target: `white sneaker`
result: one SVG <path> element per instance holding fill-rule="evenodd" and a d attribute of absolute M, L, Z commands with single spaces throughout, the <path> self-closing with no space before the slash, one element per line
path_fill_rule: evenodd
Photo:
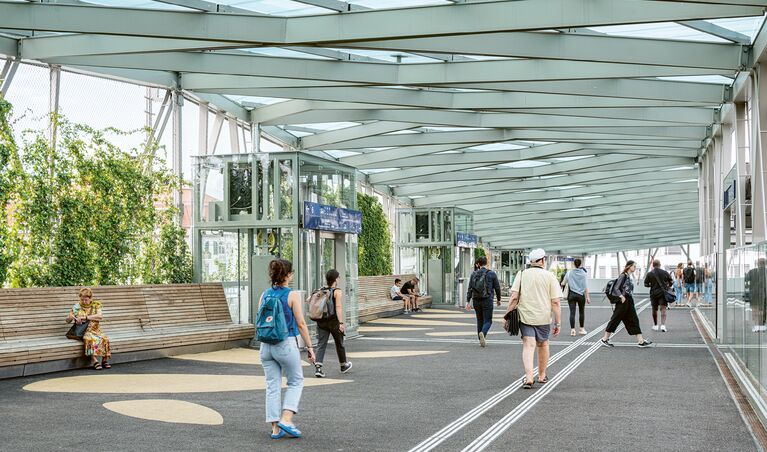
<path fill-rule="evenodd" d="M 571 336 L 576 336 L 577 332 L 576 334 L 576 329 L 571 329 L 570 337 Z"/>
<path fill-rule="evenodd" d="M 587 334 L 587 330 L 583 328 L 580 328 L 578 334 L 582 335 L 586 335 Z"/>
<path fill-rule="evenodd" d="M 485 347 L 486 345 L 486 339 L 484 333 L 480 332 L 478 335 L 479 337 L 480 345 L 481 347 Z"/>
<path fill-rule="evenodd" d="M 652 330 L 654 331 L 658 331 L 659 329 L 658 325 L 654 325 L 653 327 L 652 325 Z"/>
<path fill-rule="evenodd" d="M 752 332 L 757 332 L 759 331 L 759 327 L 758 326 L 754 326 L 753 328 L 752 326 Z"/>
<path fill-rule="evenodd" d="M 661 325 L 660 330 L 660 331 L 665 332 L 667 332 L 666 326 L 665 325 Z"/>

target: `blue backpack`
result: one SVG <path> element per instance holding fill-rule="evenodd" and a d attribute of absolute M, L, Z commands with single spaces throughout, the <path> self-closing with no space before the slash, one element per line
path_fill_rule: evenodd
<path fill-rule="evenodd" d="M 256 338 L 258 341 L 270 344 L 276 344 L 286 339 L 289 333 L 282 302 L 277 293 L 270 288 L 264 293 L 262 302 L 256 317 Z"/>

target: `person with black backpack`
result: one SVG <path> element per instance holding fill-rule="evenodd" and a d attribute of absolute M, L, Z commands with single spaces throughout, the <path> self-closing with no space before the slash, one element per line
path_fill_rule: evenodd
<path fill-rule="evenodd" d="M 468 287 L 467 300 L 473 300 L 473 306 L 476 315 L 478 336 L 481 348 L 486 346 L 486 337 L 492 325 L 493 319 L 493 292 L 495 292 L 497 306 L 501 306 L 501 295 L 500 284 L 497 275 L 491 270 L 487 268 L 488 262 L 486 256 L 481 256 L 476 260 L 477 269 L 472 273 Z M 472 303 L 467 303 L 467 309 L 471 309 Z"/>
<path fill-rule="evenodd" d="M 643 348 L 649 347 L 654 343 L 644 338 L 641 328 L 633 297 L 634 284 L 631 275 L 636 271 L 636 263 L 632 260 L 628 260 L 623 270 L 617 279 L 609 282 L 607 288 L 609 300 L 614 304 L 613 313 L 606 327 L 601 343 L 605 347 L 614 347 L 614 344 L 609 341 L 610 338 L 622 321 L 629 335 L 636 336 L 638 347 Z"/>
<path fill-rule="evenodd" d="M 653 269 L 646 274 L 644 281 L 644 286 L 650 288 L 650 297 L 652 309 L 653 331 L 667 332 L 666 324 L 668 302 L 666 298 L 666 290 L 672 287 L 673 282 L 670 274 L 662 268 L 660 260 L 656 259 L 652 263 Z M 660 326 L 658 323 L 658 312 L 660 310 L 661 318 Z"/>
<path fill-rule="evenodd" d="M 692 304 L 692 299 L 695 295 L 697 290 L 696 283 L 696 271 L 692 261 L 688 259 L 687 266 L 683 271 L 683 277 L 685 285 L 685 291 L 687 295 L 686 300 L 686 306 L 691 308 Z"/>
<path fill-rule="evenodd" d="M 317 344 L 315 366 L 315 377 L 324 379 L 323 361 L 329 338 L 333 337 L 341 373 L 347 373 L 352 367 L 352 363 L 348 361 L 344 345 L 345 327 L 343 320 L 343 291 L 338 289 L 339 271 L 332 269 L 326 273 L 326 280 L 327 286 L 313 293 L 310 299 L 310 314 L 312 311 L 312 307 L 320 297 L 324 297 L 327 305 L 326 314 L 319 319 L 313 318 L 317 324 Z"/>
<path fill-rule="evenodd" d="M 271 286 L 262 294 L 256 318 L 256 337 L 260 342 L 260 357 L 266 378 L 266 422 L 271 424 L 271 439 L 279 439 L 285 436 L 299 438 L 302 434 L 293 422 L 293 416 L 297 413 L 304 383 L 304 379 L 297 337 L 299 334 L 308 346 L 308 360 L 314 362 L 315 358 L 308 329 L 304 319 L 302 302 L 298 292 L 291 290 L 289 286 L 294 276 L 291 262 L 283 259 L 275 259 L 269 263 Z M 287 388 L 282 399 L 281 392 L 283 372 L 287 380 Z"/>

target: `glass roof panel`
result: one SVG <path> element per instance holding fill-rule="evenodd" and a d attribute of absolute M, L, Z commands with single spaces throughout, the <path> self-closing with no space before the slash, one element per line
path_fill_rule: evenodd
<path fill-rule="evenodd" d="M 278 57 L 297 58 L 327 60 L 332 60 L 334 59 L 318 55 L 281 48 L 269 47 L 262 47 L 260 48 L 255 48 L 243 49 L 248 52 L 260 55 Z"/>
<path fill-rule="evenodd" d="M 736 18 L 719 19 L 707 20 L 714 24 L 746 35 L 752 38 L 752 41 L 761 28 L 765 18 L 763 15 L 758 17 Z"/>
<path fill-rule="evenodd" d="M 297 124 L 293 126 L 300 127 L 305 127 L 315 129 L 319 129 L 325 131 L 337 130 L 360 125 L 359 123 L 351 122 L 336 122 L 332 123 L 317 123 Z"/>
<path fill-rule="evenodd" d="M 317 15 L 322 14 L 334 14 L 335 11 L 288 0 L 216 0 L 217 3 L 249 10 L 265 14 L 283 16 Z"/>
<path fill-rule="evenodd" d="M 448 5 L 453 3 L 445 0 L 354 0 L 356 1 L 348 2 L 357 5 L 364 6 L 368 8 L 376 9 L 403 8 L 430 5 Z"/>
<path fill-rule="evenodd" d="M 194 11 L 189 8 L 147 0 L 88 0 L 88 2 L 97 5 L 116 7 L 150 9 L 165 10 L 188 11 Z"/>
<path fill-rule="evenodd" d="M 701 41 L 718 42 L 729 42 L 725 40 L 684 26 L 673 22 L 662 22 L 656 23 L 595 27 L 589 28 L 595 31 L 611 35 L 648 38 Z"/>

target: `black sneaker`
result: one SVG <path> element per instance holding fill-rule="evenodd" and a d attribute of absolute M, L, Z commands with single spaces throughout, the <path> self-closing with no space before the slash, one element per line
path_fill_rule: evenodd
<path fill-rule="evenodd" d="M 320 378 L 325 378 L 326 375 L 325 374 L 322 368 L 322 364 L 317 365 L 316 363 L 315 368 L 315 377 Z"/>
<path fill-rule="evenodd" d="M 653 343 L 654 342 L 647 340 L 645 340 L 641 343 L 637 343 L 638 347 L 642 348 L 646 348 L 650 347 Z"/>
<path fill-rule="evenodd" d="M 345 374 L 346 373 L 352 368 L 352 364 L 351 362 L 347 362 L 343 364 L 342 363 L 340 371 Z"/>
<path fill-rule="evenodd" d="M 609 340 L 606 340 L 602 339 L 601 342 L 603 347 L 614 347 L 614 344 L 610 343 Z"/>

